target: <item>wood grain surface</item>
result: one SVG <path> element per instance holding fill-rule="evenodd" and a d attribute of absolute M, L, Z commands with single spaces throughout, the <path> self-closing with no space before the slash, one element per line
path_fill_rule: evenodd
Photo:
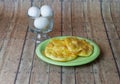
<path fill-rule="evenodd" d="M 120 0 L 0 0 L 0 84 L 120 84 Z M 31 39 L 35 38 L 33 33 L 29 31 L 29 23 L 27 13 L 28 8 L 32 6 L 36 6 L 40 8 L 40 7 L 45 4 L 50 5 L 54 12 L 54 24 L 53 31 L 49 33 L 50 37 L 61 36 L 77 36 L 84 37 L 90 39 L 94 41 L 99 45 L 100 49 L 100 56 L 94 61 L 88 64 L 80 66 L 65 67 L 53 65 L 44 62 L 36 56 L 35 50 L 37 46 L 37 44 Z"/>

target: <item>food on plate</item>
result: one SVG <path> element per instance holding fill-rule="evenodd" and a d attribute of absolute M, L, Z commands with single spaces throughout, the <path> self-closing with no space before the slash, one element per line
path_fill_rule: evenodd
<path fill-rule="evenodd" d="M 80 39 L 73 37 L 75 38 L 71 37 L 66 38 L 64 39 L 66 46 L 70 52 L 77 53 L 81 50 L 82 50 L 82 45 L 81 44 L 82 40 L 78 40 Z"/>
<path fill-rule="evenodd" d="M 46 55 L 49 59 L 50 58 L 54 60 L 61 61 L 67 61 L 75 59 L 77 56 L 77 55 L 69 51 L 68 48 L 67 48 L 65 43 L 64 40 L 54 39 L 53 38 L 47 46 L 46 45 L 45 52 L 45 57 Z"/>
<path fill-rule="evenodd" d="M 79 39 L 79 38 L 72 36 L 71 36 L 61 39 L 54 38 L 50 40 L 50 41 L 46 46 L 44 52 L 45 56 L 53 60 L 60 61 L 69 61 L 74 59 L 80 56 L 85 56 L 83 57 L 89 56 L 91 55 L 93 51 L 93 47 L 90 43 L 83 39 Z"/>
<path fill-rule="evenodd" d="M 79 51 L 78 56 L 90 56 L 93 52 L 93 46 L 88 43 L 89 42 L 84 41 L 80 43 L 82 44 L 80 45 L 85 45 L 81 47 L 83 48 Z"/>

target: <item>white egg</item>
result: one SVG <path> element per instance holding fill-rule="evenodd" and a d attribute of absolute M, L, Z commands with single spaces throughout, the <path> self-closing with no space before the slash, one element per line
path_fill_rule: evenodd
<path fill-rule="evenodd" d="M 43 5 L 40 10 L 42 16 L 45 17 L 49 17 L 53 16 L 53 12 L 50 6 L 46 5 Z"/>
<path fill-rule="evenodd" d="M 39 17 L 34 20 L 34 26 L 38 29 L 42 29 L 40 30 L 45 29 L 47 28 L 49 24 L 49 20 L 47 18 L 41 17 Z"/>
<path fill-rule="evenodd" d="M 34 7 L 30 7 L 28 10 L 28 14 L 29 16 L 34 18 L 39 17 L 40 13 L 40 9 L 36 7 L 32 6 Z"/>

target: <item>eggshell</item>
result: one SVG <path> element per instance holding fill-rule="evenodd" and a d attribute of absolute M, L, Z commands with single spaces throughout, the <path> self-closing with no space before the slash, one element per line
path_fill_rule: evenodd
<path fill-rule="evenodd" d="M 40 10 L 42 16 L 45 17 L 52 17 L 53 16 L 53 12 L 50 6 L 46 5 L 43 5 Z"/>
<path fill-rule="evenodd" d="M 32 8 L 31 6 L 28 10 L 28 15 L 31 17 L 35 17 L 33 18 L 39 17 L 40 13 L 40 9 L 34 6 Z"/>
<path fill-rule="evenodd" d="M 49 20 L 47 18 L 41 17 L 39 17 L 34 20 L 34 24 L 35 28 L 39 29 L 43 30 L 41 29 L 46 29 L 47 28 L 49 24 Z"/>

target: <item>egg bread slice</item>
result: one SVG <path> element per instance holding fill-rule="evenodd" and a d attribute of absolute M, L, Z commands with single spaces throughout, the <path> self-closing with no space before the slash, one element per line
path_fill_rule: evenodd
<path fill-rule="evenodd" d="M 69 61 L 74 59 L 78 56 L 67 49 L 69 48 L 67 48 L 65 43 L 64 40 L 54 39 L 52 39 L 46 47 L 45 50 L 45 56 L 53 60 L 60 61 Z"/>
<path fill-rule="evenodd" d="M 79 56 L 90 56 L 92 54 L 93 50 L 93 46 L 86 41 L 87 40 L 79 39 L 76 37 L 70 36 L 72 37 L 68 37 L 64 39 L 67 47 L 71 52 L 75 53 Z"/>
<path fill-rule="evenodd" d="M 64 39 L 66 45 L 68 49 L 69 50 L 74 53 L 78 53 L 81 49 L 82 51 L 82 47 L 81 42 L 78 38 L 71 36 L 72 37 L 68 37 Z"/>
<path fill-rule="evenodd" d="M 83 42 L 84 47 L 83 45 L 82 50 L 79 51 L 78 56 L 89 56 L 93 53 L 93 49 L 94 49 L 92 45 L 85 41 L 86 42 Z"/>
<path fill-rule="evenodd" d="M 83 39 L 80 39 L 76 37 L 72 36 L 68 37 L 62 39 L 59 39 L 55 38 L 50 41 L 47 45 L 44 52 L 46 57 L 47 57 L 53 60 L 60 61 L 69 61 L 74 59 L 80 56 L 85 56 L 83 57 L 90 56 L 93 52 L 93 47 L 90 43 Z"/>

